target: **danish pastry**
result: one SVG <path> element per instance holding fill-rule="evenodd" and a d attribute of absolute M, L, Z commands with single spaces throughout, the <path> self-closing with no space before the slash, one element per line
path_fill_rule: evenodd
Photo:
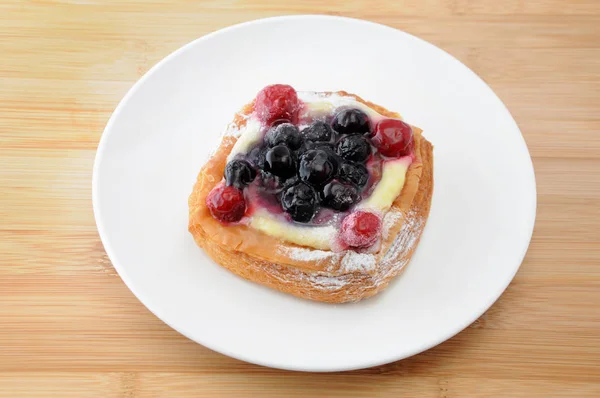
<path fill-rule="evenodd" d="M 217 263 L 243 278 L 302 298 L 333 303 L 357 301 L 380 292 L 406 267 L 416 247 L 428 217 L 433 189 L 433 151 L 431 143 L 424 138 L 420 129 L 403 121 L 400 115 L 347 92 L 298 92 L 289 85 L 276 84 L 266 87 L 248 104 L 237 113 L 227 129 L 218 148 L 201 169 L 189 200 L 189 229 L 198 245 Z"/>

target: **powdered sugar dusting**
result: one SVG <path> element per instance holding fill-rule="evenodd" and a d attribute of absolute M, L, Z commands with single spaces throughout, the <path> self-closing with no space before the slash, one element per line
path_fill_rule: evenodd
<path fill-rule="evenodd" d="M 359 253 L 349 250 L 342 259 L 341 264 L 341 272 L 346 273 L 351 273 L 355 272 L 368 273 L 372 272 L 376 266 L 377 260 L 375 255 L 367 253 Z"/>
<path fill-rule="evenodd" d="M 241 128 L 240 129 L 239 122 L 232 122 L 227 125 L 227 126 L 224 132 L 223 133 L 223 137 L 230 137 L 239 138 L 246 129 L 245 125 Z M 239 114 L 242 118 L 242 120 L 248 120 L 250 116 L 251 115 L 243 114 Z"/>
<path fill-rule="evenodd" d="M 324 275 L 311 275 L 309 278 L 313 284 L 327 290 L 338 290 L 345 286 L 349 282 L 339 277 L 332 277 Z"/>
<path fill-rule="evenodd" d="M 307 273 L 292 267 L 283 267 L 280 265 L 273 265 L 268 269 L 270 274 L 281 282 L 288 283 L 307 283 L 312 287 L 328 291 L 336 291 L 341 289 L 351 282 L 351 277 L 347 275 L 335 276 L 320 272 L 316 273 Z"/>
<path fill-rule="evenodd" d="M 382 278 L 386 278 L 391 273 L 398 273 L 408 262 L 411 256 L 406 256 L 410 250 L 413 250 L 416 242 L 420 235 L 418 232 L 425 221 L 423 217 L 419 216 L 414 210 L 410 210 L 407 214 L 404 222 L 396 238 L 385 255 L 380 263 Z M 407 257 L 402 262 L 397 259 Z"/>
<path fill-rule="evenodd" d="M 326 259 L 331 257 L 335 254 L 330 251 L 318 250 L 306 248 L 298 247 L 284 247 L 279 247 L 279 251 L 293 260 L 302 261 L 317 261 Z"/>
<path fill-rule="evenodd" d="M 383 239 L 387 239 L 389 236 L 390 230 L 402 217 L 402 212 L 392 209 L 386 213 L 383 219 L 382 231 L 382 235 Z"/>
<path fill-rule="evenodd" d="M 241 135 L 241 131 L 238 125 L 233 123 L 230 123 L 227 127 L 223 134 L 223 137 L 232 137 L 237 138 Z"/>

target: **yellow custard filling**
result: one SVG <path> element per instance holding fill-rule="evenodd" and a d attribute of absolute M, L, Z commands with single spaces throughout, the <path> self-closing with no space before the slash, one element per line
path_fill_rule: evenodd
<path fill-rule="evenodd" d="M 400 194 L 404 185 L 407 171 L 411 161 L 409 157 L 385 162 L 382 171 L 381 179 L 370 196 L 357 204 L 357 208 L 384 212 L 388 210 L 394 201 Z"/>
<path fill-rule="evenodd" d="M 331 248 L 331 241 L 336 233 L 335 227 L 331 225 L 325 226 L 304 226 L 287 222 L 269 213 L 268 211 L 261 209 L 254 214 L 250 221 L 250 226 L 268 235 L 285 240 L 292 243 L 317 249 L 328 250 Z"/>

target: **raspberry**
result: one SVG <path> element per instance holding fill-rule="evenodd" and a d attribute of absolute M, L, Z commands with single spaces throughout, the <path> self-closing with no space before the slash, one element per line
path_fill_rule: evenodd
<path fill-rule="evenodd" d="M 398 119 L 384 119 L 379 122 L 376 127 L 374 136 L 372 138 L 373 145 L 378 148 L 379 152 L 385 156 L 392 157 L 400 157 L 408 155 L 412 152 L 413 146 L 413 134 L 412 129 L 409 125 Z"/>
<path fill-rule="evenodd" d="M 242 191 L 232 186 L 228 186 L 221 184 L 212 189 L 206 199 L 206 204 L 213 217 L 218 220 L 226 223 L 239 221 L 244 216 L 246 209 L 246 202 Z"/>
<path fill-rule="evenodd" d="M 364 211 L 357 211 L 345 217 L 342 223 L 340 234 L 341 240 L 349 246 L 356 248 L 365 248 L 374 244 L 378 237 L 381 227 L 381 220 L 376 214 Z"/>
<path fill-rule="evenodd" d="M 284 119 L 294 123 L 297 121 L 297 117 L 300 106 L 297 94 L 294 88 L 288 85 L 278 84 L 266 86 L 257 95 L 255 103 L 255 111 L 260 121 L 267 125 L 270 125 L 278 120 Z"/>

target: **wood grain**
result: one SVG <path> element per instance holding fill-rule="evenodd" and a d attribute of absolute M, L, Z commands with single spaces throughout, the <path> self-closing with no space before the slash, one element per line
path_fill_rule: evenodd
<path fill-rule="evenodd" d="M 403 0 L 323 2 L 315 0 L 291 3 L 272 0 L 173 1 L 159 0 L 91 1 L 3 1 L 0 5 L 0 254 L 0 397 L 67 397 L 278 396 L 479 397 L 600 397 L 600 3 L 596 0 Z M 362 18 L 399 28 L 434 43 L 460 59 L 487 81 L 510 109 L 523 132 L 533 157 L 538 187 L 538 216 L 532 244 L 520 271 L 501 299 L 482 317 L 458 336 L 423 354 L 385 366 L 340 374 L 310 374 L 285 372 L 247 364 L 219 355 L 180 336 L 147 311 L 123 284 L 108 260 L 96 231 L 91 208 L 91 170 L 97 142 L 112 111 L 127 89 L 157 61 L 187 42 L 222 27 L 256 18 L 298 13 L 322 13 Z"/>

